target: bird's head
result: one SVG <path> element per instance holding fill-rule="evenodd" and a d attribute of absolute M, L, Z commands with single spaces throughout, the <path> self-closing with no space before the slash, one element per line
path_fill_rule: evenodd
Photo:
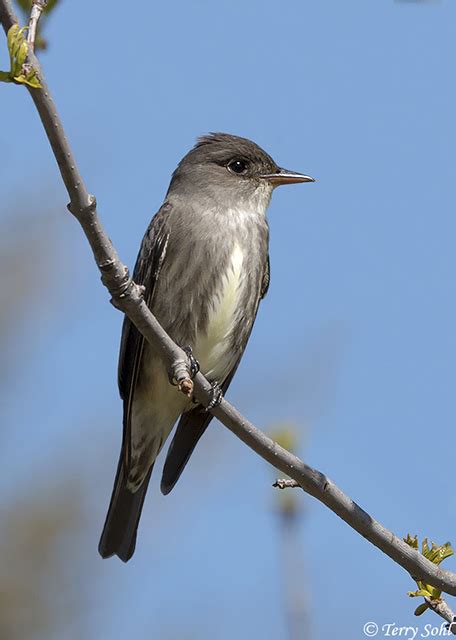
<path fill-rule="evenodd" d="M 273 189 L 280 185 L 315 181 L 309 176 L 280 168 L 269 155 L 255 143 L 245 138 L 223 133 L 212 133 L 198 139 L 197 145 L 181 160 L 173 175 L 168 195 L 175 189 L 182 195 L 189 197 L 197 192 L 203 198 L 209 197 L 231 205 L 253 207 L 255 202 L 259 209 L 265 210 L 269 202 Z"/>

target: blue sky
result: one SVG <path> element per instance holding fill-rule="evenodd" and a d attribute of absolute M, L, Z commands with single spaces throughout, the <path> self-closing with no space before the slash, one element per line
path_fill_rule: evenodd
<path fill-rule="evenodd" d="M 102 219 L 123 260 L 132 267 L 144 229 L 161 203 L 174 167 L 201 132 L 225 131 L 249 137 L 264 147 L 281 165 L 316 176 L 318 183 L 276 190 L 269 212 L 271 231 L 271 286 L 228 399 L 261 428 L 291 422 L 302 435 L 301 456 L 328 475 L 369 512 L 400 536 L 410 532 L 442 542 L 454 539 L 456 502 L 452 488 L 456 342 L 454 185 L 456 9 L 454 3 L 364 2 L 360 0 L 213 2 L 136 3 L 126 12 L 83 0 L 77 3 L 63 2 L 47 24 L 49 51 L 41 56 L 50 86 L 89 189 L 96 194 Z M 2 500 L 30 490 L 31 478 L 56 479 L 70 467 L 90 486 L 87 544 L 65 552 L 86 562 L 98 594 L 89 637 L 123 638 L 132 629 L 142 638 L 286 638 L 281 589 L 280 539 L 270 484 L 275 472 L 214 421 L 174 493 L 164 499 L 159 493 L 159 469 L 153 475 L 134 560 L 127 565 L 98 558 L 96 547 L 111 489 L 121 436 L 121 407 L 116 388 L 116 368 L 121 316 L 109 304 L 82 233 L 65 209 L 67 198 L 32 104 L 24 90 L 1 86 L 0 117 L 12 124 L 0 130 L 0 149 L 6 161 L 0 173 L 1 217 L 46 214 L 52 220 L 45 277 L 35 317 L 19 323 L 21 356 L 2 404 Z M 405 573 L 320 504 L 302 495 L 305 514 L 300 529 L 302 581 L 309 595 L 312 638 L 324 640 L 334 637 L 334 620 L 340 637 L 361 638 L 364 622 L 408 624 L 441 623 L 429 615 L 421 622 L 412 616 L 416 604 L 404 595 L 414 584 Z M 264 394 L 264 378 L 273 383 L 275 392 Z M 5 45 L 0 60 L 7 67 Z"/>

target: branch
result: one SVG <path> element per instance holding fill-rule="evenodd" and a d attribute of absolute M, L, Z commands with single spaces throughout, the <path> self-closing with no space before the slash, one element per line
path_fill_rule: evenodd
<path fill-rule="evenodd" d="M 278 488 L 282 490 L 288 488 L 301 488 L 300 484 L 294 480 L 288 479 L 278 479 L 273 483 L 272 487 Z"/>
<path fill-rule="evenodd" d="M 88 193 L 65 134 L 40 66 L 32 52 L 29 57 L 40 78 L 43 89 L 28 89 L 37 109 L 51 146 L 70 199 L 69 209 L 80 223 L 91 247 L 104 284 L 110 292 L 114 306 L 126 314 L 157 352 L 178 382 L 190 380 L 188 357 L 170 338 L 152 314 L 142 297 L 142 290 L 130 278 L 127 269 L 120 260 L 98 217 L 95 198 Z M 415 579 L 422 580 L 451 595 L 456 595 L 456 574 L 443 570 L 435 565 L 375 520 L 337 487 L 333 482 L 322 473 L 310 467 L 272 440 L 247 420 L 229 403 L 223 398 L 220 405 L 210 410 L 220 421 L 249 447 L 283 473 L 289 476 L 305 491 L 327 506 L 350 526 L 406 570 Z M 210 403 L 212 387 L 202 374 L 198 373 L 194 378 L 194 395 L 205 407 Z M 0 20 L 6 32 L 17 21 L 9 0 L 0 0 Z"/>
<path fill-rule="evenodd" d="M 37 26 L 42 12 L 46 7 L 48 0 L 33 0 L 30 17 L 28 33 L 27 38 L 27 42 L 30 47 L 31 51 L 34 51 L 36 34 Z"/>
<path fill-rule="evenodd" d="M 446 602 L 445 600 L 441 598 L 436 600 L 431 598 L 425 597 L 425 601 L 429 609 L 430 609 L 449 623 L 447 625 L 449 633 L 456 635 L 456 615 Z"/>

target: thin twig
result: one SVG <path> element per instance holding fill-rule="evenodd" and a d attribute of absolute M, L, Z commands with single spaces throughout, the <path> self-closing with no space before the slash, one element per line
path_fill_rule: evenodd
<path fill-rule="evenodd" d="M 178 369 L 188 375 L 188 357 L 170 338 L 152 314 L 143 299 L 141 289 L 129 278 L 128 271 L 119 258 L 97 215 L 95 199 L 88 193 L 65 134 L 40 66 L 32 53 L 31 60 L 38 72 L 43 88 L 29 90 L 44 127 L 70 198 L 69 209 L 79 221 L 90 244 L 97 264 L 102 274 L 102 281 L 111 294 L 113 304 L 126 314 L 155 349 L 171 371 Z M 296 481 L 304 490 L 327 506 L 355 530 L 390 557 L 414 577 L 434 586 L 451 595 L 456 595 L 456 574 L 441 569 L 380 524 L 345 494 L 324 474 L 310 467 L 272 440 L 247 420 L 229 403 L 223 398 L 220 405 L 210 410 L 220 421 L 247 445 L 276 468 Z M 198 373 L 194 379 L 194 394 L 205 407 L 209 404 L 212 396 L 212 387 L 202 374 Z M 0 20 L 6 32 L 17 21 L 8 0 L 0 0 Z"/>
<path fill-rule="evenodd" d="M 272 486 L 276 488 L 278 488 L 282 490 L 288 488 L 301 488 L 300 484 L 294 480 L 288 479 L 276 479 Z"/>
<path fill-rule="evenodd" d="M 443 598 L 436 599 L 432 599 L 428 597 L 424 597 L 425 600 L 429 608 L 441 617 L 448 622 L 448 628 L 450 633 L 456 636 L 456 615 Z"/>
<path fill-rule="evenodd" d="M 38 22 L 44 9 L 46 8 L 48 0 L 33 0 L 30 16 L 29 23 L 27 38 L 27 42 L 32 52 L 34 51 L 36 35 L 37 28 Z"/>

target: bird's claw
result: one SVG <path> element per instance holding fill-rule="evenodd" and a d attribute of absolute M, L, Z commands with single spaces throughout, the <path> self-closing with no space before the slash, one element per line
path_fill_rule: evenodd
<path fill-rule="evenodd" d="M 191 346 L 187 346 L 183 348 L 183 349 L 189 360 L 190 364 L 190 368 L 189 372 L 192 380 L 200 370 L 200 364 L 195 358 L 193 354 L 192 348 Z"/>
<path fill-rule="evenodd" d="M 206 412 L 214 408 L 220 404 L 223 398 L 223 393 L 221 388 L 218 382 L 216 381 L 211 383 L 211 399 L 206 408 Z"/>
<path fill-rule="evenodd" d="M 196 375 L 200 370 L 200 366 L 198 362 L 193 355 L 192 348 L 189 346 L 187 346 L 182 348 L 187 357 L 189 361 L 188 373 L 190 378 L 183 381 L 188 383 L 193 380 Z M 180 387 L 182 382 L 177 382 L 172 372 L 168 372 L 168 379 L 171 385 Z M 192 388 L 187 391 L 183 391 L 186 395 L 190 395 Z"/>

